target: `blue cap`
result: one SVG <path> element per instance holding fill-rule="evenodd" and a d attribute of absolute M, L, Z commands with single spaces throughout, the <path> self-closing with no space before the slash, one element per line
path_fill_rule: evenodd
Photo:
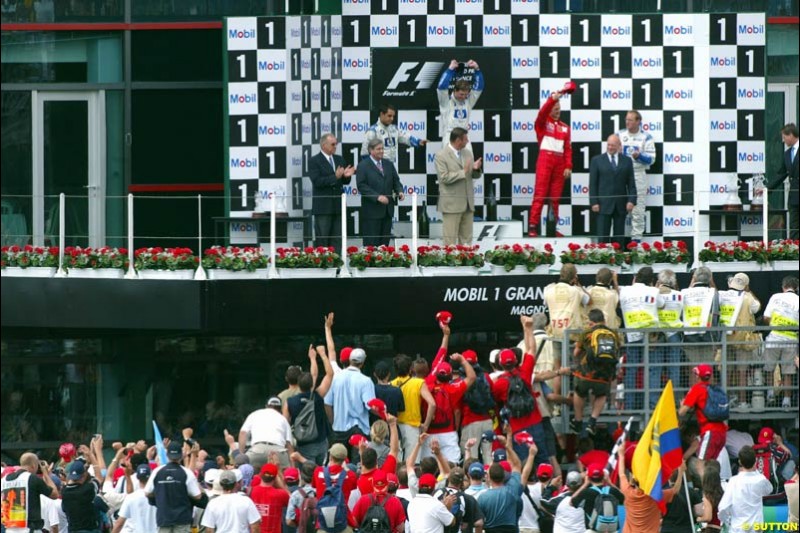
<path fill-rule="evenodd" d="M 493 461 L 496 462 L 506 461 L 507 459 L 507 453 L 505 449 L 498 449 L 493 452 Z"/>
<path fill-rule="evenodd" d="M 470 465 L 468 469 L 468 473 L 470 477 L 482 477 L 485 473 L 484 467 L 482 463 L 478 462 L 475 462 Z"/>
<path fill-rule="evenodd" d="M 484 442 L 492 442 L 495 438 L 495 434 L 493 430 L 486 430 L 481 436 L 481 440 Z"/>
<path fill-rule="evenodd" d="M 81 479 L 86 472 L 85 463 L 82 461 L 77 460 L 72 462 L 69 466 L 67 470 L 67 478 L 72 481 L 76 481 Z"/>
<path fill-rule="evenodd" d="M 149 478 L 151 474 L 151 470 L 148 463 L 142 463 L 137 467 L 136 472 L 136 477 L 141 480 Z"/>
<path fill-rule="evenodd" d="M 168 458 L 173 459 L 179 459 L 183 457 L 183 444 L 178 441 L 172 441 L 168 446 L 167 450 L 167 454 Z"/>

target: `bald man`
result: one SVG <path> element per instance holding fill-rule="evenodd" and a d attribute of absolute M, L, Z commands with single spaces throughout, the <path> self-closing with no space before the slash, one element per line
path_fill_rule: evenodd
<path fill-rule="evenodd" d="M 41 514 L 41 504 L 40 495 L 53 499 L 58 498 L 58 491 L 50 475 L 50 466 L 43 462 L 41 464 L 37 455 L 32 453 L 24 453 L 20 459 L 20 468 L 2 479 L 2 491 L 4 495 L 9 502 L 21 499 L 14 496 L 24 491 L 27 499 L 27 522 L 24 526 L 31 531 L 41 531 L 45 524 Z M 25 502 L 19 502 L 24 506 Z"/>
<path fill-rule="evenodd" d="M 618 135 L 613 134 L 608 137 L 606 153 L 595 156 L 590 162 L 590 180 L 589 193 L 592 212 L 596 214 L 596 226 L 599 242 L 617 242 L 624 250 L 625 244 L 625 216 L 634 209 L 637 199 L 637 192 L 633 165 L 630 158 L 621 153 L 621 141 Z M 614 237 L 610 238 L 612 222 L 613 222 Z"/>

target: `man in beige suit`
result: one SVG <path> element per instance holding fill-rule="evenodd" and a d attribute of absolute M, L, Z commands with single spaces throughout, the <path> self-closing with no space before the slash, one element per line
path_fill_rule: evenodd
<path fill-rule="evenodd" d="M 438 211 L 442 213 L 443 225 L 443 239 L 445 245 L 462 244 L 470 244 L 473 235 L 474 199 L 473 180 L 481 177 L 482 158 L 475 160 L 471 151 L 466 148 L 469 142 L 467 130 L 457 127 L 450 132 L 450 143 L 437 153 L 434 160 L 439 186 Z"/>

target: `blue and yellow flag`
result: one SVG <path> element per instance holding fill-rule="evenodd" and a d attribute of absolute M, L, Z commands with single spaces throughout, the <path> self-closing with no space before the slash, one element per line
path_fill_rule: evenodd
<path fill-rule="evenodd" d="M 666 508 L 663 498 L 662 487 L 665 481 L 669 479 L 674 469 L 678 468 L 682 461 L 682 452 L 677 413 L 674 399 L 672 382 L 669 381 L 664 389 L 652 415 L 636 447 L 631 465 L 634 478 L 638 481 L 639 487 L 655 501 L 664 513 Z"/>

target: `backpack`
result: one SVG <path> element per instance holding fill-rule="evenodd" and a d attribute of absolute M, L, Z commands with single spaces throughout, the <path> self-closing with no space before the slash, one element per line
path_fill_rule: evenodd
<path fill-rule="evenodd" d="M 316 496 L 305 492 L 304 488 L 299 488 L 298 491 L 303 498 L 302 503 L 299 509 L 299 514 L 296 529 L 297 533 L 316 533 L 316 526 L 318 515 L 318 502 Z"/>
<path fill-rule="evenodd" d="M 606 486 L 601 488 L 593 486 L 591 488 L 598 493 L 594 501 L 594 506 L 592 512 L 589 516 L 589 528 L 599 533 L 615 533 L 619 530 L 618 501 L 610 492 L 610 487 Z"/>
<path fill-rule="evenodd" d="M 466 510 L 466 502 L 463 492 L 450 488 L 444 488 L 436 491 L 433 496 L 437 499 L 441 501 L 449 494 L 453 494 L 457 496 L 456 502 L 450 510 L 451 514 L 455 517 L 455 522 L 449 526 L 445 526 L 444 531 L 447 532 L 457 532 L 461 531 L 461 527 Z"/>
<path fill-rule="evenodd" d="M 490 414 L 495 408 L 495 404 L 485 371 L 480 371 L 476 378 L 475 382 L 467 389 L 463 397 L 463 401 L 473 413 L 484 415 Z"/>
<path fill-rule="evenodd" d="M 339 533 L 348 527 L 347 516 L 347 509 L 343 491 L 344 482 L 347 474 L 347 470 L 343 468 L 334 484 L 331 479 L 329 466 L 323 469 L 326 487 L 323 496 L 317 500 L 317 510 L 319 522 L 319 528 L 329 533 Z"/>
<path fill-rule="evenodd" d="M 319 434 L 317 426 L 317 421 L 315 405 L 316 403 L 313 390 L 311 395 L 294 420 L 292 424 L 292 431 L 297 442 L 313 442 L 318 438 Z"/>
<path fill-rule="evenodd" d="M 535 403 L 534 398 L 530 389 L 518 374 L 514 373 L 508 373 L 505 378 L 509 383 L 506 404 L 510 412 L 512 418 L 520 418 L 532 413 L 535 409 Z"/>
<path fill-rule="evenodd" d="M 729 419 L 729 400 L 726 393 L 718 386 L 709 384 L 706 388 L 708 394 L 705 407 L 701 411 L 710 422 L 722 422 Z"/>
<path fill-rule="evenodd" d="M 442 385 L 436 385 L 431 391 L 436 406 L 435 415 L 429 427 L 433 429 L 441 429 L 449 427 L 454 419 L 452 406 L 449 394 Z"/>
<path fill-rule="evenodd" d="M 523 489 L 523 493 L 536 513 L 538 520 L 538 522 L 541 533 L 552 533 L 554 522 L 553 516 L 546 511 L 541 506 L 536 504 L 531 495 L 529 486 L 525 485 Z"/>
<path fill-rule="evenodd" d="M 618 362 L 619 356 L 619 339 L 617 334 L 608 328 L 604 327 L 597 327 L 590 332 L 588 336 L 589 343 L 586 347 L 586 360 L 591 370 L 594 370 L 599 376 L 606 377 L 610 377 L 614 376 Z"/>
<path fill-rule="evenodd" d="M 385 507 L 384 507 L 388 497 L 382 502 L 376 501 L 373 495 L 370 495 L 371 505 L 367 510 L 359 528 L 359 533 L 392 533 L 389 517 Z"/>

